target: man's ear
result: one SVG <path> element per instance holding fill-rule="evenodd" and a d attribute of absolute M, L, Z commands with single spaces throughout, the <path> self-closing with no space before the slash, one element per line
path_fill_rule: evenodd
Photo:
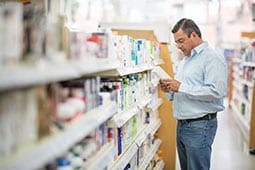
<path fill-rule="evenodd" d="M 199 36 L 193 31 L 191 34 L 191 37 L 195 38 L 195 37 Z"/>

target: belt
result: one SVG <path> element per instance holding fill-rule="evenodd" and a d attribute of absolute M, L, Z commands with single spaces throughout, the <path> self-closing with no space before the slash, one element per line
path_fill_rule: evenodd
<path fill-rule="evenodd" d="M 211 113 L 199 118 L 189 119 L 177 120 L 182 123 L 187 123 L 195 121 L 204 120 L 209 120 L 213 119 L 217 117 L 217 112 L 215 113 Z"/>

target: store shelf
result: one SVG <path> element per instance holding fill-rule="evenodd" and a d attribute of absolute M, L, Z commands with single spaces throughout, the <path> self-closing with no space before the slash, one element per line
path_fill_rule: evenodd
<path fill-rule="evenodd" d="M 141 145 L 145 140 L 149 133 L 150 134 L 154 134 L 161 124 L 161 121 L 159 120 L 155 121 L 155 122 L 145 126 L 136 136 L 133 142 L 121 155 L 114 163 L 109 169 L 112 170 L 123 170 L 126 165 L 132 158 L 136 153 L 138 149 L 138 146 L 142 146 Z"/>
<path fill-rule="evenodd" d="M 18 63 L 19 65 L 8 67 L 4 65 L 0 68 L 0 93 L 14 90 L 23 91 L 23 88 L 35 88 L 39 85 L 47 85 L 51 83 L 58 83 L 62 81 L 71 81 L 75 79 L 86 79 L 95 76 L 106 76 L 110 78 L 110 76 L 122 76 L 148 71 L 148 80 L 152 77 L 150 73 L 155 66 L 165 63 L 162 59 L 156 60 L 152 58 L 158 58 L 159 53 L 165 61 L 165 58 L 171 59 L 166 43 L 161 43 L 157 40 L 153 30 L 125 30 L 125 34 L 116 34 L 116 29 L 113 35 L 120 35 L 129 36 L 134 39 L 151 40 L 150 44 L 160 50 L 145 56 L 147 61 L 138 66 L 126 68 L 121 68 L 122 64 L 115 58 L 108 56 L 110 58 L 94 58 L 90 56 L 82 56 L 83 60 L 64 60 L 65 56 L 58 56 L 56 55 L 48 56 L 49 60 L 42 61 L 43 59 L 35 63 Z M 107 123 L 110 118 L 113 121 L 116 127 L 122 126 L 133 117 L 137 112 L 142 113 L 140 109 L 144 109 L 148 103 L 152 100 L 152 96 L 142 96 L 143 98 L 137 100 L 138 102 L 128 110 L 121 113 L 117 113 L 117 104 L 110 101 L 99 107 L 83 114 L 72 121 L 63 125 L 63 129 L 54 129 L 51 135 L 47 136 L 35 143 L 24 146 L 11 155 L 4 156 L 0 157 L 0 170 L 23 170 L 45 169 L 48 162 L 56 163 L 56 159 L 60 156 L 66 156 L 68 150 L 80 142 L 96 128 L 103 123 Z M 110 41 L 105 41 L 110 36 L 98 37 L 101 39 L 96 39 L 82 35 L 72 39 L 68 33 L 79 30 L 70 30 L 70 25 L 58 17 L 70 17 L 60 9 L 60 13 L 58 12 L 50 16 L 51 19 L 57 20 L 59 24 L 51 24 L 49 34 L 51 34 L 56 30 L 62 31 L 63 35 L 59 35 L 58 39 L 65 40 L 63 45 L 66 51 L 60 51 L 67 54 L 71 51 L 75 53 L 71 57 L 80 57 L 88 47 L 90 54 L 103 52 L 99 48 L 102 46 L 107 47 L 112 45 Z M 102 169 L 111 161 L 112 153 L 115 149 L 113 144 L 106 144 L 103 148 L 92 157 L 84 166 L 85 169 Z M 140 136 L 137 134 L 133 142 L 122 154 L 113 168 L 123 170 L 126 165 L 138 151 L 137 140 Z M 42 53 L 49 50 L 48 47 L 60 45 L 57 41 L 47 41 L 45 45 L 36 39 L 37 46 L 32 50 Z M 162 122 L 154 122 L 144 130 L 141 141 L 147 140 L 146 135 L 154 134 Z M 69 3 L 47 1 L 46 6 L 66 6 L 68 11 L 72 10 Z M 34 16 L 40 22 L 48 19 L 48 16 L 39 14 Z M 117 52 L 132 52 L 126 51 L 120 48 L 122 44 L 116 48 Z M 26 24 L 21 17 L 17 18 L 20 25 Z M 148 107 L 154 111 L 158 106 L 153 105 Z M 37 60 L 39 56 L 30 56 L 33 61 Z M 39 46 L 43 46 L 47 47 L 43 52 Z M 168 114 L 171 113 L 171 109 L 164 109 Z M 38 3 L 34 3 L 32 10 L 37 7 Z M 58 48 L 54 48 L 52 53 L 57 53 Z M 55 104 L 54 101 L 49 101 L 45 104 Z M 22 127 L 20 122 L 13 125 Z M 67 89 L 57 89 L 64 93 Z M 40 100 L 40 104 L 44 105 L 44 100 Z M 126 62 L 133 60 L 128 57 Z M 44 123 L 50 123 L 45 118 Z M 171 73 L 171 66 L 167 69 Z M 45 110 L 45 108 L 40 108 L 39 111 Z M 19 8 L 25 13 L 24 8 Z M 12 62 L 10 58 L 7 63 Z M 21 106 L 23 110 L 28 109 Z M 107 32 L 112 30 L 107 28 Z M 106 28 L 101 27 L 103 31 Z M 92 34 L 89 30 L 87 33 Z M 175 159 L 172 155 L 170 158 Z M 151 50 L 147 48 L 143 50 Z M 170 123 L 175 122 L 170 120 Z M 175 146 L 171 144 L 169 146 Z M 157 41 L 157 43 L 152 42 Z"/>
<path fill-rule="evenodd" d="M 244 66 L 255 67 L 255 62 L 242 62 L 243 67 Z"/>
<path fill-rule="evenodd" d="M 2 68 L 0 72 L 0 89 L 1 91 L 6 90 L 17 88 L 19 88 L 36 85 L 37 84 L 44 84 L 53 81 L 65 80 L 67 79 L 74 78 L 78 77 L 78 75 L 74 68 L 69 64 L 66 64 L 55 66 L 49 63 L 48 62 L 47 66 L 43 64 L 44 65 L 29 66 L 21 65 L 16 67 L 6 68 Z"/>
<path fill-rule="evenodd" d="M 154 122 L 145 126 L 141 132 L 140 132 L 135 141 L 137 145 L 137 146 L 141 146 L 143 142 L 144 142 L 146 138 L 149 134 L 154 135 L 156 131 L 157 131 L 161 124 L 161 122 L 162 121 L 158 120 Z"/>
<path fill-rule="evenodd" d="M 242 92 L 243 88 L 241 83 L 239 81 L 235 80 L 233 80 L 233 87 L 240 92 Z"/>
<path fill-rule="evenodd" d="M 234 57 L 233 60 L 234 63 L 241 63 L 242 61 L 240 58 Z"/>
<path fill-rule="evenodd" d="M 244 117 L 242 117 L 241 113 L 238 109 L 236 105 L 232 102 L 230 103 L 231 105 L 231 107 L 233 111 L 233 116 L 237 123 L 239 127 L 243 134 L 243 135 L 247 142 L 250 139 L 248 139 L 249 137 L 249 125 L 247 121 L 246 121 Z"/>
<path fill-rule="evenodd" d="M 244 96 L 237 93 L 238 92 L 233 91 L 232 94 L 233 92 L 233 99 L 235 97 L 237 99 L 241 102 L 248 106 L 250 106 L 250 104 L 251 104 L 249 100 L 244 97 Z"/>
<path fill-rule="evenodd" d="M 158 60 L 154 60 L 152 63 L 140 65 L 132 67 L 128 67 L 122 68 L 117 67 L 107 71 L 101 72 L 100 73 L 101 76 L 123 76 L 127 75 L 141 72 L 149 70 L 151 70 L 156 66 L 164 63 L 165 62 L 161 59 L 156 59 Z"/>
<path fill-rule="evenodd" d="M 242 72 L 240 68 L 238 67 L 240 66 L 234 65 L 233 68 L 234 74 L 238 74 L 236 75 L 241 76 L 242 74 Z"/>
<path fill-rule="evenodd" d="M 43 166 L 48 162 L 63 154 L 71 147 L 76 143 L 81 140 L 93 130 L 117 112 L 116 102 L 109 102 L 104 105 L 90 111 L 86 113 L 80 117 L 76 120 L 66 126 L 64 131 L 61 131 L 46 138 L 42 140 L 35 144 L 29 146 L 29 148 L 23 148 L 14 155 L 9 156 L 4 159 L 0 160 L 0 169 L 9 170 L 17 170 L 17 169 L 21 170 L 36 169 Z"/>
<path fill-rule="evenodd" d="M 141 98 L 144 100 L 142 100 L 138 103 L 137 107 L 140 109 L 144 108 L 152 99 L 151 95 L 148 95 L 148 96 Z"/>
<path fill-rule="evenodd" d="M 240 81 L 245 85 L 249 86 L 250 87 L 254 87 L 254 83 L 250 81 L 243 79 Z"/>
<path fill-rule="evenodd" d="M 128 163 L 137 152 L 138 148 L 135 142 L 133 143 L 127 148 L 125 152 L 123 152 L 119 158 L 115 161 L 113 165 L 111 165 L 109 169 L 112 170 L 123 170 Z"/>
<path fill-rule="evenodd" d="M 127 111 L 121 112 L 120 112 L 116 114 L 108 121 L 107 125 L 111 127 L 121 127 L 136 114 L 139 112 L 139 109 L 144 107 L 151 99 L 150 95 L 149 97 L 148 95 L 145 99 L 140 102 L 136 104 L 135 104 L 128 109 Z"/>
<path fill-rule="evenodd" d="M 147 64 L 149 65 L 143 65 L 132 67 L 118 68 L 106 71 L 100 73 L 101 76 L 123 76 L 131 74 L 133 74 L 153 69 L 154 66 L 151 64 Z"/>
<path fill-rule="evenodd" d="M 139 110 L 138 109 L 137 107 L 132 107 L 134 108 L 129 109 L 126 111 L 115 114 L 107 123 L 108 126 L 111 127 L 120 127 L 122 126 L 136 114 L 137 114 Z"/>
<path fill-rule="evenodd" d="M 98 73 L 111 70 L 117 69 L 119 66 L 119 62 L 113 59 L 93 59 L 95 60 L 91 60 L 87 61 L 88 60 L 82 61 L 77 61 L 72 64 L 76 69 L 79 75 L 81 76 L 89 74 Z"/>
<path fill-rule="evenodd" d="M 161 143 L 161 140 L 159 139 L 157 139 L 148 153 L 145 154 L 146 156 L 142 161 L 140 165 L 139 166 L 139 170 L 145 170 L 147 166 L 150 162 L 157 151 Z"/>
<path fill-rule="evenodd" d="M 153 112 L 155 112 L 163 102 L 164 101 L 160 98 L 159 97 L 156 101 L 150 104 L 148 104 L 147 108 L 146 106 L 146 111 Z"/>
<path fill-rule="evenodd" d="M 76 61 L 58 64 L 49 62 L 41 62 L 34 65 L 20 65 L 13 67 L 5 67 L 0 69 L 0 91 L 8 90 L 12 89 L 21 88 L 32 86 L 40 84 L 44 84 L 66 80 L 78 78 L 82 76 L 103 71 L 115 69 L 118 67 L 118 63 L 114 60 L 106 59 L 96 59 L 98 60 L 84 61 Z"/>
<path fill-rule="evenodd" d="M 149 128 L 148 132 L 146 133 L 153 135 L 154 135 L 161 125 L 161 121 L 159 120 L 158 120 L 153 123 L 152 124 Z"/>
<path fill-rule="evenodd" d="M 240 76 L 240 75 L 233 74 L 234 81 L 235 80 L 241 82 L 242 80 Z"/>
<path fill-rule="evenodd" d="M 159 65 L 164 64 L 164 61 L 161 59 L 157 59 L 153 61 L 154 66 L 155 65 Z"/>
<path fill-rule="evenodd" d="M 92 158 L 88 160 L 86 164 L 83 165 L 83 170 L 102 170 L 108 166 L 114 160 L 114 156 L 115 152 L 114 151 L 114 147 L 113 142 L 111 142 L 107 144 L 98 152 Z"/>
<path fill-rule="evenodd" d="M 160 161 L 159 161 L 154 169 L 155 170 L 163 170 L 165 164 L 163 160 L 162 160 Z"/>

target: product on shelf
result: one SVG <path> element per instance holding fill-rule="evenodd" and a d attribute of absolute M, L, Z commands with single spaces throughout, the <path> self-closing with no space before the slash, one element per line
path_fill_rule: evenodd
<path fill-rule="evenodd" d="M 0 58 L 0 68 L 3 66 L 12 66 L 17 64 L 20 62 L 22 55 L 22 29 L 23 25 L 22 21 L 23 9 L 22 5 L 20 3 L 12 2 L 8 2 L 10 3 L 5 3 L 0 5 Z"/>
<path fill-rule="evenodd" d="M 53 114 L 53 98 L 50 98 L 49 94 L 46 87 L 45 86 L 41 86 L 36 88 L 37 95 L 38 111 L 38 119 L 39 125 L 38 134 L 39 138 L 42 138 L 50 134 L 50 127 L 52 122 Z"/>
<path fill-rule="evenodd" d="M 5 92 L 1 92 L 0 99 L 0 130 L 1 128 L 0 135 L 1 139 L 0 152 L 0 157 L 10 156 L 11 154 L 15 153 L 22 147 L 32 144 L 37 141 L 38 137 L 38 122 L 37 120 L 38 116 L 38 112 L 36 94 L 36 89 L 24 89 L 22 90 L 18 90 Z"/>

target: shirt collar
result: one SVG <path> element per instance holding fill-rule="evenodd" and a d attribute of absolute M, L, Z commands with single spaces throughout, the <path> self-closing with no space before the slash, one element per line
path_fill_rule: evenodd
<path fill-rule="evenodd" d="M 191 50 L 191 57 L 184 56 L 185 60 L 188 60 L 192 58 L 197 54 L 201 53 L 204 49 L 208 47 L 208 41 L 207 43 L 206 41 L 202 43 L 196 47 Z"/>
<path fill-rule="evenodd" d="M 199 45 L 193 49 L 191 51 L 191 56 L 195 56 L 193 55 L 197 54 L 201 53 L 204 49 L 208 47 L 208 42 L 203 42 L 203 43 Z"/>

